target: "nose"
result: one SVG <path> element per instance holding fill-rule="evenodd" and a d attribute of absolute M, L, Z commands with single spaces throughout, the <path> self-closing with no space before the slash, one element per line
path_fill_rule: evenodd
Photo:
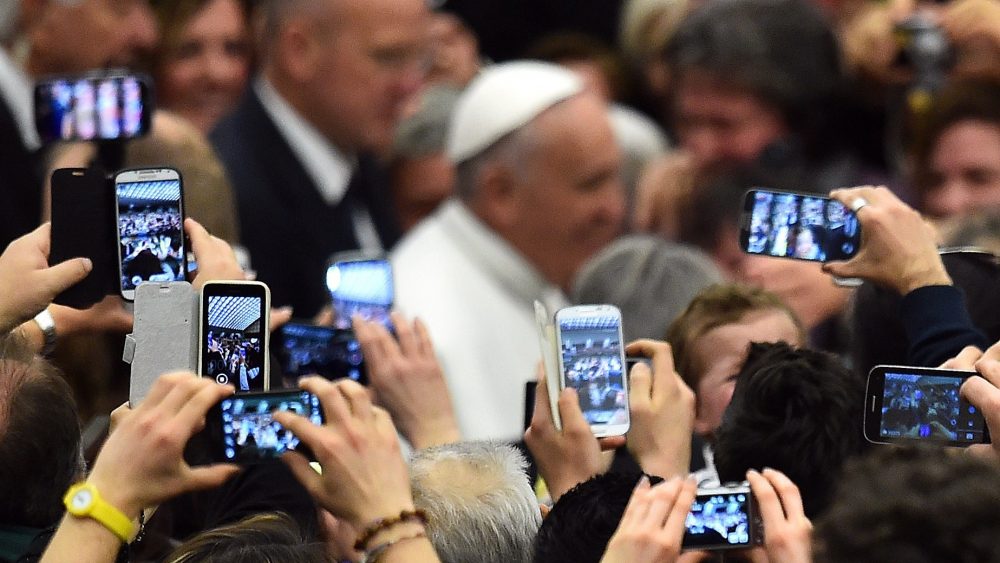
<path fill-rule="evenodd" d="M 722 160 L 723 156 L 723 143 L 719 134 L 711 127 L 705 124 L 691 126 L 681 140 L 683 148 L 690 152 L 693 157 L 696 167 L 703 170 Z"/>
<path fill-rule="evenodd" d="M 938 217 L 947 217 L 963 213 L 969 210 L 970 204 L 967 187 L 959 180 L 951 179 L 943 182 L 940 186 L 925 197 L 925 207 L 928 212 Z"/>

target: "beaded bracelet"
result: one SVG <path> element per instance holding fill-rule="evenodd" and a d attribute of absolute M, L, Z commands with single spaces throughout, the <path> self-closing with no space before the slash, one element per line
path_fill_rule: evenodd
<path fill-rule="evenodd" d="M 428 522 L 428 518 L 426 514 L 423 510 L 418 509 L 414 510 L 403 510 L 398 516 L 386 518 L 376 520 L 367 526 L 354 545 L 355 551 L 365 551 L 368 543 L 375 535 L 384 530 L 405 522 L 418 521 L 425 526 Z"/>
<path fill-rule="evenodd" d="M 366 563 L 376 563 L 378 560 L 387 550 L 395 545 L 403 542 L 427 537 L 425 531 L 420 531 L 420 532 L 393 540 L 377 546 L 365 552 L 363 561 Z"/>

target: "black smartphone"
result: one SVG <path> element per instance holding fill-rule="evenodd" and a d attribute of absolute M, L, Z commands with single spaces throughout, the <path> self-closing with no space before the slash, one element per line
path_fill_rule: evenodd
<path fill-rule="evenodd" d="M 274 459 L 289 451 L 298 451 L 310 459 L 315 459 L 312 454 L 297 437 L 274 420 L 272 413 L 279 411 L 288 411 L 307 418 L 315 424 L 320 425 L 325 421 L 319 398 L 309 392 L 298 390 L 285 390 L 273 392 L 256 392 L 235 395 L 224 399 L 210 410 L 206 418 L 206 433 L 213 461 L 246 464 Z"/>
<path fill-rule="evenodd" d="M 274 345 L 284 376 L 290 379 L 311 375 L 318 375 L 330 380 L 349 378 L 364 385 L 368 384 L 363 358 L 359 344 L 355 337 L 353 330 L 314 325 L 302 322 L 289 322 L 278 329 L 274 336 L 275 340 Z"/>
<path fill-rule="evenodd" d="M 118 233 L 118 250 L 121 294 L 126 300 L 133 301 L 136 286 L 145 281 L 162 282 L 185 281 L 187 273 L 185 237 L 183 227 L 184 218 L 182 181 L 178 171 L 170 168 L 123 170 L 115 176 L 116 222 Z"/>
<path fill-rule="evenodd" d="M 237 392 L 266 391 L 270 389 L 269 348 L 269 331 L 270 293 L 268 287 L 261 282 L 245 281 L 211 281 L 202 287 L 201 304 L 199 363 L 199 373 L 203 376 L 214 378 L 217 383 L 235 385 Z"/>
<path fill-rule="evenodd" d="M 34 90 L 35 123 L 42 142 L 89 140 L 107 140 L 130 139 L 144 135 L 149 131 L 153 112 L 153 103 L 150 81 L 146 76 L 118 71 L 103 71 L 77 76 L 49 77 L 36 83 Z"/>
<path fill-rule="evenodd" d="M 931 443 L 948 446 L 968 446 L 973 444 L 990 442 L 989 432 L 982 414 L 977 408 L 960 397 L 959 390 L 963 382 L 975 372 L 929 368 L 879 365 L 872 369 L 868 377 L 864 423 L 865 438 L 874 443 L 901 444 Z"/>
<path fill-rule="evenodd" d="M 682 550 L 719 550 L 748 548 L 762 543 L 760 519 L 748 483 L 743 483 L 715 488 L 700 488 L 685 521 L 685 532 L 682 543 Z"/>
<path fill-rule="evenodd" d="M 746 192 L 741 215 L 739 236 L 741 249 L 748 254 L 823 262 L 849 259 L 857 253 L 861 245 L 861 231 L 860 224 L 855 214 L 838 201 L 820 195 L 780 192 L 757 188 Z"/>
<path fill-rule="evenodd" d="M 391 265 L 386 259 L 344 259 L 336 255 L 327 270 L 326 282 L 332 301 L 334 316 L 334 327 L 342 329 L 351 329 L 351 316 L 358 314 L 367 320 L 379 322 L 392 332 L 390 313 L 394 300 L 394 285 Z"/>
<path fill-rule="evenodd" d="M 118 273 L 113 212 L 114 192 L 112 183 L 103 172 L 96 168 L 69 168 L 55 170 L 51 177 L 51 226 L 49 264 L 54 265 L 71 258 L 84 257 L 92 259 L 93 269 L 88 276 L 56 297 L 54 303 L 81 309 L 88 308 L 108 296 L 118 292 Z"/>

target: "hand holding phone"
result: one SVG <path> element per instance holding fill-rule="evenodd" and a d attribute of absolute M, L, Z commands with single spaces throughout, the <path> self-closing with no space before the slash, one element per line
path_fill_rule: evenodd
<path fill-rule="evenodd" d="M 621 311 L 611 305 L 582 305 L 563 309 L 557 312 L 555 320 L 560 353 L 561 388 L 573 387 L 577 392 L 582 412 L 596 437 L 604 437 L 622 435 L 628 431 L 630 424 L 628 396 L 628 382 L 625 373 L 625 356 L 621 326 Z"/>
<path fill-rule="evenodd" d="M 762 543 L 760 519 L 749 484 L 741 483 L 727 486 L 708 488 L 699 488 L 685 522 L 685 531 L 682 545 L 684 550 L 693 549 L 707 551 L 747 548 Z"/>
<path fill-rule="evenodd" d="M 186 261 L 187 253 L 183 226 L 184 222 L 182 185 L 179 173 L 172 168 L 121 171 L 115 176 L 115 183 L 121 286 L 121 294 L 127 300 L 133 300 L 136 286 L 145 281 L 160 282 L 185 281 L 187 270 Z"/>
<path fill-rule="evenodd" d="M 861 229 L 856 215 L 840 202 L 819 195 L 782 192 L 762 189 L 755 189 L 747 192 L 744 200 L 740 226 L 740 245 L 742 250 L 749 254 L 823 262 L 848 259 L 856 254 L 861 246 Z"/>
<path fill-rule="evenodd" d="M 265 391 L 270 388 L 269 337 L 270 291 L 262 282 L 242 281 L 219 282 L 213 281 L 205 284 L 202 289 L 201 302 L 199 369 L 201 375 L 215 379 L 216 383 L 234 385 L 238 392 Z"/>
<path fill-rule="evenodd" d="M 247 464 L 275 459 L 290 451 L 297 451 L 310 459 L 315 459 L 309 449 L 303 445 L 299 437 L 283 427 L 274 418 L 274 412 L 289 412 L 307 419 L 313 424 L 320 426 L 326 421 L 318 398 L 308 391 L 296 390 L 244 393 L 224 398 L 210 410 L 206 418 L 206 428 L 211 446 L 213 459 L 220 462 Z"/>
<path fill-rule="evenodd" d="M 990 442 L 989 432 L 981 411 L 961 396 L 960 387 L 974 372 L 902 366 L 877 366 L 870 372 L 867 386 L 864 425 L 865 438 L 872 442 L 888 444 L 916 444 L 923 443 L 963 447 L 974 444 Z"/>

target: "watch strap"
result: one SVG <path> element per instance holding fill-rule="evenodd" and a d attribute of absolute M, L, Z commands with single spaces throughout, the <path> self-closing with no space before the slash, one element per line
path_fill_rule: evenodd
<path fill-rule="evenodd" d="M 82 518 L 87 517 L 98 522 L 126 543 L 130 540 L 135 530 L 135 525 L 122 511 L 110 504 L 103 499 L 94 485 L 87 483 L 80 483 L 70 488 L 64 499 L 68 512 L 74 516 Z M 91 500 L 86 507 L 80 507 L 74 506 L 74 499 L 78 493 L 85 490 L 91 494 Z"/>

